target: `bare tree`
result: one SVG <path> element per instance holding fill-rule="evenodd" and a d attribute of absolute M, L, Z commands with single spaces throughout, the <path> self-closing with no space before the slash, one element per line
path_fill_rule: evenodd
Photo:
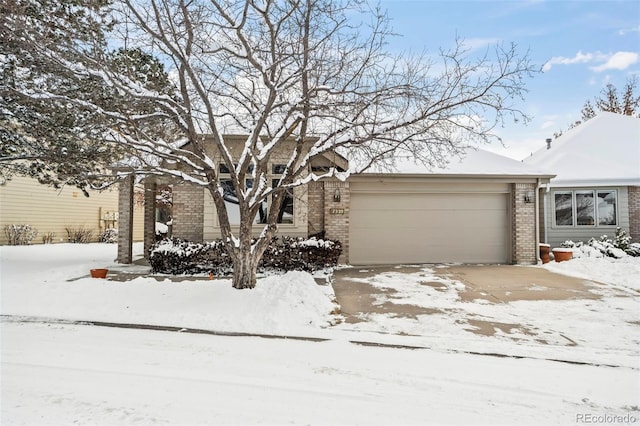
<path fill-rule="evenodd" d="M 618 94 L 618 90 L 613 84 L 609 83 L 601 92 L 599 97 L 594 98 L 595 106 L 588 99 L 585 103 L 582 110 L 582 121 L 586 121 L 596 115 L 596 111 L 603 111 L 612 112 L 625 115 L 640 117 L 640 95 L 635 94 L 638 81 L 635 76 L 627 81 L 623 89 L 622 100 Z"/>
<path fill-rule="evenodd" d="M 496 139 L 493 129 L 506 118 L 526 121 L 527 117 L 513 106 L 514 99 L 523 97 L 525 78 L 535 72 L 526 55 L 520 55 L 514 45 L 498 45 L 478 57 L 465 50 L 459 40 L 453 49 L 434 56 L 394 55 L 386 50 L 386 42 L 391 33 L 385 13 L 356 0 L 190 0 L 123 0 L 109 10 L 116 23 L 111 39 L 151 54 L 165 64 L 176 86 L 176 94 L 164 94 L 106 66 L 103 45 L 88 49 L 86 42 L 73 46 L 77 55 L 72 62 L 38 39 L 31 39 L 32 49 L 78 78 L 93 78 L 115 88 L 123 97 L 153 105 L 143 113 L 133 113 L 119 102 L 112 107 L 85 99 L 64 98 L 70 104 L 106 115 L 113 121 L 102 137 L 136 155 L 137 164 L 131 172 L 172 176 L 206 188 L 214 201 L 225 246 L 234 262 L 233 287 L 254 288 L 258 263 L 277 228 L 277 217 L 286 191 L 314 180 L 345 177 L 379 162 L 391 161 L 395 152 L 402 149 L 426 164 L 441 164 L 470 145 Z M 224 191 L 219 172 L 220 163 L 225 166 L 238 199 L 241 223 L 237 232 L 232 229 L 224 200 Z M 316 173 L 309 166 L 315 157 L 339 151 L 348 156 L 353 168 L 345 173 L 335 168 Z M 269 161 L 284 150 L 287 154 L 286 167 L 277 183 L 267 178 Z M 253 239 L 254 219 L 266 199 L 272 199 L 266 220 L 258 237 Z M 173 136 L 159 137 L 149 131 L 157 122 L 175 125 Z M 57 97 L 57 93 L 34 90 L 22 95 L 44 102 Z M 247 135 L 241 144 L 231 144 L 228 133 Z M 254 182 L 249 188 L 245 184 L 248 178 Z"/>

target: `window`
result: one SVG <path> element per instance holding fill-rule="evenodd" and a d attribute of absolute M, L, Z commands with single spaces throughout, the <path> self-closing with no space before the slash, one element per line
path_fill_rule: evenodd
<path fill-rule="evenodd" d="M 607 226 L 617 225 L 617 202 L 616 191 L 612 190 L 608 190 L 604 191 L 597 191 L 598 225 Z"/>
<path fill-rule="evenodd" d="M 230 225 L 240 225 L 240 216 L 239 201 L 231 180 L 229 179 L 222 179 L 220 182 L 223 189 L 223 197 L 225 204 Z M 263 202 L 254 220 L 254 224 L 266 223 L 266 214 L 267 210 L 266 202 Z M 247 178 L 246 183 L 246 188 L 251 188 L 253 185 L 253 181 Z"/>
<path fill-rule="evenodd" d="M 555 226 L 613 226 L 617 225 L 617 190 L 578 190 L 576 191 L 560 191 L 554 192 Z"/>
<path fill-rule="evenodd" d="M 288 189 L 283 192 L 284 196 L 279 212 L 278 211 L 277 223 L 284 224 L 294 224 L 294 212 L 293 208 L 294 204 L 293 189 Z M 273 179 L 272 184 L 275 187 L 278 183 L 280 179 Z"/>
<path fill-rule="evenodd" d="M 288 189 L 281 194 L 285 194 L 277 217 L 277 223 L 282 224 L 294 224 L 294 196 L 293 189 Z M 280 164 L 273 164 L 272 171 L 274 175 L 282 174 L 286 169 L 286 165 Z M 280 180 L 279 178 L 274 178 L 272 181 L 272 188 L 278 185 Z"/>
<path fill-rule="evenodd" d="M 576 203 L 576 220 L 578 226 L 591 226 L 595 225 L 595 211 L 594 196 L 593 191 L 580 191 L 575 193 Z"/>
<path fill-rule="evenodd" d="M 573 213 L 572 192 L 554 192 L 555 206 L 555 213 L 556 225 L 561 226 L 573 226 Z"/>
<path fill-rule="evenodd" d="M 224 164 L 220 164 L 219 169 L 221 176 L 220 182 L 223 189 L 223 194 L 230 225 L 240 225 L 240 214 L 239 203 L 237 195 L 230 178 L 224 175 L 229 173 L 229 169 Z M 282 224 L 294 224 L 294 194 L 293 189 L 288 189 L 281 193 L 285 195 L 277 217 L 277 223 Z M 254 220 L 254 224 L 263 224 L 267 222 L 268 203 L 265 199 L 262 203 Z M 285 170 L 287 165 L 277 164 L 272 165 L 272 175 L 281 175 Z M 248 189 L 253 187 L 253 179 L 246 179 L 245 186 Z M 275 176 L 272 180 L 272 186 L 278 185 L 280 179 Z"/>

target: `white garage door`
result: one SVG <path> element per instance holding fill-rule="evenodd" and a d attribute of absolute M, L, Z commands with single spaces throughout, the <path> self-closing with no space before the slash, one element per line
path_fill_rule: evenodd
<path fill-rule="evenodd" d="M 507 193 L 360 193 L 352 191 L 350 206 L 350 263 L 355 265 L 378 264 L 459 262 L 466 263 L 506 263 L 508 259 L 508 230 Z"/>

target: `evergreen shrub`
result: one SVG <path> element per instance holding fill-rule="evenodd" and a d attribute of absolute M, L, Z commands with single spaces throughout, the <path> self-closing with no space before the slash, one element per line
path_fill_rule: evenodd
<path fill-rule="evenodd" d="M 168 238 L 154 244 L 150 250 L 149 259 L 153 272 L 177 275 L 182 274 L 195 274 L 209 272 L 218 275 L 230 274 L 233 268 L 231 259 L 227 253 L 221 240 L 204 243 L 197 243 L 175 238 Z M 271 270 L 288 271 L 292 270 L 313 271 L 337 265 L 342 249 L 341 243 L 336 240 L 282 236 L 272 239 L 263 256 L 259 266 L 260 270 Z"/>

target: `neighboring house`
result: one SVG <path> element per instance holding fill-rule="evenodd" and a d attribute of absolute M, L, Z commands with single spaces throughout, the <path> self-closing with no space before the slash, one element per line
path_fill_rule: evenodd
<path fill-rule="evenodd" d="M 429 171 L 424 165 L 398 158 L 397 172 L 374 172 L 351 176 L 347 181 L 329 180 L 310 183 L 294 190 L 282 214 L 279 235 L 308 236 L 322 232 L 328 238 L 341 240 L 343 247 L 342 262 L 358 265 L 371 264 L 434 263 L 446 262 L 534 264 L 538 259 L 537 189 L 549 182 L 552 174 L 539 171 L 521 162 L 481 150 L 470 150 L 463 159 L 455 157 L 447 168 Z M 209 194 L 201 187 L 185 183 L 173 186 L 173 236 L 195 241 L 210 240 L 220 236 L 215 208 Z M 322 168 L 334 165 L 344 169 L 348 167 L 346 160 L 336 155 L 315 158 L 312 168 Z M 286 157 L 279 163 L 277 156 L 270 168 L 275 180 Z M 228 207 L 233 207 L 233 194 L 229 194 Z M 260 233 L 260 224 L 254 228 Z M 121 205 L 121 213 L 127 205 Z"/>
<path fill-rule="evenodd" d="M 50 236 L 52 243 L 67 242 L 68 236 L 66 228 L 84 228 L 92 231 L 96 242 L 101 232 L 110 227 L 118 228 L 118 192 L 116 188 L 100 192 L 96 191 L 89 191 L 91 197 L 85 197 L 81 191 L 74 187 L 65 187 L 58 189 L 44 185 L 29 177 L 16 176 L 0 185 L 0 245 L 7 244 L 8 240 L 4 230 L 6 225 L 19 224 L 27 224 L 38 231 L 38 236 L 32 243 L 42 243 Z M 134 205 L 135 221 L 133 240 L 141 241 L 143 237 L 142 224 L 143 219 L 142 208 Z"/>
<path fill-rule="evenodd" d="M 540 239 L 556 247 L 566 240 L 585 241 L 605 235 L 612 237 L 618 226 L 630 233 L 633 241 L 640 242 L 640 118 L 607 112 L 601 112 L 597 116 L 570 130 L 555 140 L 547 139 L 547 145 L 523 161 L 527 164 L 556 174 L 542 194 L 544 198 L 540 211 L 542 224 Z"/>

